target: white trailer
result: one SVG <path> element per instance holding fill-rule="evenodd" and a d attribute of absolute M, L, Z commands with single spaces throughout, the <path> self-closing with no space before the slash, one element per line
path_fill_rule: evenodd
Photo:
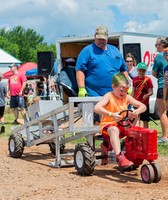
<path fill-rule="evenodd" d="M 159 37 L 166 37 L 164 36 L 138 33 L 124 32 L 119 32 L 117 33 L 110 33 L 109 36 L 108 43 L 113 45 L 117 47 L 120 51 L 122 53 L 123 57 L 129 52 L 131 52 L 135 57 L 137 61 L 137 63 L 143 61 L 147 64 L 148 68 L 147 72 L 146 74 L 151 77 L 154 85 L 154 93 L 150 98 L 150 113 L 154 119 L 157 115 L 156 99 L 157 85 L 157 79 L 152 76 L 152 70 L 154 59 L 156 55 L 156 50 L 155 46 L 156 40 Z M 83 48 L 94 41 L 94 36 L 88 36 L 84 37 L 68 37 L 57 40 L 56 45 L 56 49 L 58 65 L 58 71 L 62 70 L 63 65 L 62 64 L 63 59 L 71 57 L 75 59 L 77 59 L 78 55 Z"/>

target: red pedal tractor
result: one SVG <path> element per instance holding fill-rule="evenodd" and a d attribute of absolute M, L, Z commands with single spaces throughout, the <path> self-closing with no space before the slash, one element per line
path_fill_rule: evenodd
<path fill-rule="evenodd" d="M 129 119 L 129 112 L 132 112 L 132 110 L 124 110 L 119 114 L 126 113 L 125 117 L 118 123 L 122 131 L 122 133 L 125 137 L 121 145 L 122 153 L 124 153 L 127 159 L 128 159 L 134 163 L 131 169 L 136 169 L 142 164 L 144 160 L 148 160 L 149 164 L 143 164 L 141 168 L 141 177 L 144 183 L 153 183 L 151 182 L 158 183 L 161 179 L 161 170 L 159 165 L 153 162 L 158 158 L 157 147 L 157 131 L 132 125 L 133 120 Z M 95 136 L 94 138 L 99 140 L 103 140 L 101 147 L 101 155 L 97 156 L 96 155 L 94 146 L 90 146 L 90 144 L 78 144 L 75 149 L 74 158 L 75 167 L 80 175 L 90 175 L 94 172 L 94 168 L 96 163 L 96 159 L 101 159 L 101 164 L 108 164 L 110 159 L 109 154 L 112 150 L 112 146 L 111 145 L 109 136 L 104 139 L 102 135 L 100 136 Z"/>

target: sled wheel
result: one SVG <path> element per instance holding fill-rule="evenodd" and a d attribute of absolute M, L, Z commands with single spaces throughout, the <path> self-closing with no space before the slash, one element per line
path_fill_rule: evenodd
<path fill-rule="evenodd" d="M 161 180 L 162 173 L 161 175 L 161 169 L 159 165 L 155 163 L 152 163 L 152 166 L 154 170 L 154 176 L 155 174 L 154 181 L 152 182 L 157 183 Z"/>
<path fill-rule="evenodd" d="M 52 143 L 50 143 L 48 144 L 50 148 L 51 153 L 54 155 L 56 155 L 55 144 L 53 141 Z M 63 154 L 65 147 L 64 143 L 63 145 L 62 143 L 60 146 L 60 154 Z"/>
<path fill-rule="evenodd" d="M 9 138 L 8 144 L 8 148 L 10 156 L 16 158 L 20 158 L 22 156 L 24 148 L 24 141 L 21 134 L 19 133 L 15 134 L 17 133 L 13 134 L 11 134 Z"/>
<path fill-rule="evenodd" d="M 152 165 L 148 164 L 149 165 L 145 164 L 141 167 L 141 177 L 144 183 L 148 183 L 149 184 L 153 182 L 155 177 L 154 169 L 153 169 Z"/>
<path fill-rule="evenodd" d="M 92 147 L 88 145 L 84 144 L 78 144 L 75 149 L 74 154 L 74 161 L 75 167 L 78 172 L 78 174 L 83 175 L 89 176 L 90 175 L 94 172 L 95 162 L 96 158 L 95 156 L 95 152 L 94 152 Z"/>

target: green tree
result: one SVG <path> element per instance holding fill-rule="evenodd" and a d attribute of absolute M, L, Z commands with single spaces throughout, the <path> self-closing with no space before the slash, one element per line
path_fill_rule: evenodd
<path fill-rule="evenodd" d="M 56 57 L 56 46 L 53 44 L 47 45 L 41 44 L 39 44 L 35 47 L 37 48 L 31 51 L 32 55 L 31 56 L 33 60 L 35 60 L 36 63 L 37 61 L 37 52 L 38 52 L 52 51 L 54 53 L 54 57 Z"/>
<path fill-rule="evenodd" d="M 19 59 L 19 48 L 17 44 L 14 44 L 8 41 L 7 38 L 3 37 L 4 36 L 0 36 L 0 48 L 9 53 L 10 51 L 10 54 Z"/>
<path fill-rule="evenodd" d="M 7 45 L 5 45 L 5 49 L 4 46 L 0 44 L 0 48 L 2 48 L 3 49 L 7 51 L 8 49 L 8 53 L 9 53 L 21 60 L 23 63 L 28 62 L 36 62 L 37 60 L 37 52 L 40 51 L 53 51 L 55 54 L 56 49 L 54 44 L 50 45 L 49 45 L 44 41 L 44 37 L 38 34 L 37 33 L 37 32 L 30 28 L 26 29 L 23 27 L 21 26 L 17 26 L 12 29 L 13 30 L 6 31 L 5 28 L 0 29 L 0 36 L 5 37 L 6 39 L 6 44 L 13 44 L 17 46 L 13 46 L 14 50 L 12 52 L 12 46 L 10 45 L 9 46 L 11 47 L 7 49 Z M 15 50 L 18 46 L 18 51 Z M 17 53 L 17 57 L 16 55 Z"/>
<path fill-rule="evenodd" d="M 1 28 L 0 31 L 0 36 L 6 37 L 7 32 L 5 28 Z"/>

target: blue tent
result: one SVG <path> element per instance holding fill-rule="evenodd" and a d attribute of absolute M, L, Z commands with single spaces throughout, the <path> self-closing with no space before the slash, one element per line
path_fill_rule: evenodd
<path fill-rule="evenodd" d="M 35 69 L 28 70 L 26 71 L 26 75 L 27 77 L 32 76 L 30 77 L 37 76 L 38 76 L 38 68 L 33 68 Z M 54 73 L 54 75 L 56 75 L 58 71 L 58 64 L 56 60 L 54 63 L 54 69 L 53 67 Z"/>
<path fill-rule="evenodd" d="M 38 69 L 36 67 L 35 69 L 29 70 L 26 71 L 26 76 L 38 76 Z"/>

